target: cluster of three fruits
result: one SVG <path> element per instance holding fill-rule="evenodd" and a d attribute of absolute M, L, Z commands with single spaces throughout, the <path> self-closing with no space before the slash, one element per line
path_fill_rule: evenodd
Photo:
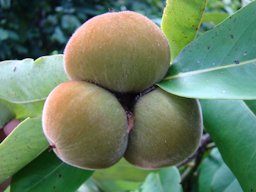
<path fill-rule="evenodd" d="M 183 98 L 172 95 L 158 88 L 147 90 L 155 83 L 161 81 L 170 66 L 170 52 L 167 40 L 161 30 L 151 21 L 142 15 L 131 11 L 108 13 L 94 17 L 82 25 L 72 36 L 66 46 L 64 53 L 65 70 L 68 76 L 72 80 L 61 84 L 52 91 L 46 101 L 43 112 L 43 128 L 45 135 L 58 157 L 65 162 L 74 166 L 86 169 L 96 169 L 110 167 L 124 156 L 131 163 L 142 168 L 151 169 L 177 164 L 182 161 L 194 152 L 198 146 L 201 134 L 201 118 L 200 109 L 196 100 Z M 132 108 L 121 105 L 114 93 L 141 93 L 143 90 L 146 94 L 135 98 L 136 102 Z M 133 111 L 126 113 L 128 108 Z M 132 116 L 126 114 L 133 114 Z"/>

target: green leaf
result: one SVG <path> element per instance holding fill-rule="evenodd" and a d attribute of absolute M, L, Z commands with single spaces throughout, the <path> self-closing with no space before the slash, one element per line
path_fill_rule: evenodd
<path fill-rule="evenodd" d="M 160 87 L 176 95 L 193 98 L 208 99 L 248 99 L 246 100 L 256 99 L 256 91 L 255 87 L 254 82 L 256 82 L 256 59 L 248 61 L 246 61 L 239 64 L 232 64 L 225 66 L 217 67 L 209 69 L 204 70 L 200 70 L 178 74 L 164 79 L 169 81 L 161 82 Z"/>
<path fill-rule="evenodd" d="M 204 159 L 199 168 L 198 186 L 199 192 L 242 192 L 240 185 L 234 175 L 223 161 L 219 152 L 216 147 L 214 148 L 208 157 Z"/>
<path fill-rule="evenodd" d="M 149 174 L 142 186 L 142 192 L 183 192 L 181 184 L 180 186 L 181 179 L 180 174 L 177 168 L 175 167 L 171 167 L 169 168 L 162 169 L 158 172 Z"/>
<path fill-rule="evenodd" d="M 101 192 L 97 185 L 96 184 L 93 180 L 92 178 L 88 178 L 90 179 L 86 179 L 88 180 L 82 184 L 75 192 Z M 104 192 L 106 192 L 105 190 Z"/>
<path fill-rule="evenodd" d="M 166 0 L 166 6 L 163 13 L 161 26 L 163 31 L 167 37 L 170 47 L 172 61 L 176 57 L 183 48 L 194 39 L 198 31 L 198 29 L 201 23 L 201 19 L 206 5 L 206 0 L 196 0 L 192 1 L 182 0 Z"/>
<path fill-rule="evenodd" d="M 18 119 L 24 119 L 28 117 L 38 117 L 42 115 L 43 105 L 44 105 L 44 101 L 30 103 L 22 104 L 11 103 L 5 100 L 0 99 L 0 105 L 2 105 L 9 110 L 9 111 L 12 115 L 12 117 L 14 117 Z"/>
<path fill-rule="evenodd" d="M 213 179 L 211 184 L 212 186 L 212 192 L 243 192 L 240 185 L 237 180 L 234 176 L 233 174 L 227 166 L 227 165 L 223 163 L 216 172 Z"/>
<path fill-rule="evenodd" d="M 237 100 L 238 101 L 230 101 L 220 100 L 212 101 L 202 100 L 201 103 L 203 111 L 204 123 L 206 129 L 210 134 L 219 149 L 222 156 L 225 162 L 229 167 L 235 175 L 244 191 L 256 191 L 256 147 L 256 136 L 255 132 L 256 128 L 256 117 L 255 115 L 246 104 L 245 102 Z"/>
<path fill-rule="evenodd" d="M 167 76 L 159 85 L 162 88 L 167 91 L 176 95 L 193 98 L 210 99 L 256 99 L 256 91 L 255 87 L 256 73 L 256 46 L 256 11 L 256 2 L 253 2 L 245 7 L 216 27 L 212 30 L 204 34 L 187 46 L 174 62 L 174 65 L 171 67 Z"/>
<path fill-rule="evenodd" d="M 150 172 L 151 171 L 140 169 L 132 165 L 122 158 L 118 163 L 109 168 L 102 170 L 97 170 L 93 176 L 94 179 L 99 180 L 118 180 L 137 181 L 143 181 Z"/>
<path fill-rule="evenodd" d="M 9 121 L 13 118 L 14 118 L 14 114 L 12 112 L 7 106 L 0 102 L 0 128 L 1 128 Z"/>
<path fill-rule="evenodd" d="M 256 115 L 256 101 L 254 100 L 248 100 L 250 101 L 245 101 L 246 105 L 250 108 L 252 112 Z"/>
<path fill-rule="evenodd" d="M 102 191 L 107 192 L 123 192 L 132 191 L 138 188 L 143 183 L 141 182 L 128 181 L 122 180 L 117 180 L 113 181 L 109 180 L 103 180 L 99 182 L 98 181 L 94 181 L 96 184 Z"/>
<path fill-rule="evenodd" d="M 10 190 L 10 186 L 9 186 L 3 191 L 6 192 L 12 192 Z"/>
<path fill-rule="evenodd" d="M 202 19 L 202 23 L 205 22 L 210 22 L 216 25 L 218 24 L 228 17 L 228 14 L 223 12 L 206 12 L 208 13 L 204 13 Z"/>
<path fill-rule="evenodd" d="M 23 117 L 25 113 L 28 113 L 30 117 L 30 115 L 37 116 L 41 113 L 43 104 L 46 98 L 52 89 L 62 82 L 67 80 L 64 70 L 63 65 L 63 55 L 54 55 L 52 56 L 47 56 L 39 58 L 36 60 L 30 59 L 18 60 L 14 60 L 4 61 L 0 62 L 0 101 L 7 103 L 10 107 L 15 112 L 17 116 Z"/>
<path fill-rule="evenodd" d="M 92 175 L 93 171 L 85 170 L 76 168 L 66 164 L 57 158 L 55 154 L 51 150 L 51 152 L 47 150 L 16 174 L 14 176 L 12 180 L 11 189 L 12 192 L 43 192 L 48 191 L 61 192 L 65 191 L 66 192 L 72 192 L 79 188 L 88 178 Z"/>
<path fill-rule="evenodd" d="M 214 176 L 214 175 L 220 166 L 221 166 L 222 162 L 220 154 L 216 148 L 212 150 L 209 156 L 205 159 L 203 161 L 200 165 L 199 169 L 198 184 L 198 191 L 201 192 L 212 192 L 211 189 L 211 183 Z"/>
<path fill-rule="evenodd" d="M 107 192 L 112 192 L 116 191 L 120 192 L 121 191 L 134 190 L 138 188 L 142 183 L 150 171 L 140 169 L 130 164 L 125 160 L 121 159 L 118 163 L 111 167 L 103 170 L 97 170 L 93 176 L 94 180 L 101 189 Z"/>
<path fill-rule="evenodd" d="M 28 118 L 18 125 L 14 130 L 0 145 L 0 184 L 4 180 L 9 177 L 15 173 L 30 162 L 35 158 L 47 148 L 48 144 L 43 134 L 41 124 L 41 118 Z"/>

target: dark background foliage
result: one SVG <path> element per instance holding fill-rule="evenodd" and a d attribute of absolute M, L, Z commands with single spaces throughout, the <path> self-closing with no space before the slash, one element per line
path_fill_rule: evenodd
<path fill-rule="evenodd" d="M 43 55 L 47 55 L 53 53 L 62 53 L 65 44 L 72 33 L 76 28 L 88 19 L 96 15 L 110 11 L 129 10 L 136 10 L 152 18 L 152 19 L 161 17 L 163 6 L 164 6 L 163 1 L 151 0 L 138 2 L 126 1 L 116 1 L 110 0 L 106 1 L 94 0 L 86 0 L 88 1 L 78 0 L 74 1 L 68 0 L 60 0 L 56 1 L 46 0 L 42 1 L 34 0 L 17 0 L 13 1 L 7 0 L 0 0 L 0 60 L 13 59 L 22 59 L 28 57 L 36 58 Z"/>
<path fill-rule="evenodd" d="M 44 0 L 40 1 L 36 0 L 0 0 L 0 60 L 31 58 L 36 58 L 45 55 L 57 53 L 62 53 L 67 40 L 76 28 L 88 19 L 96 15 L 111 11 L 130 10 L 134 10 L 147 16 L 160 25 L 160 20 L 165 3 L 165 0 L 139 0 L 135 1 L 123 0 L 107 0 L 103 1 L 97 0 L 77 0 L 73 1 L 69 0 L 59 0 L 55 1 L 49 0 Z M 240 7 L 239 0 L 231 1 L 209 0 L 208 7 L 209 11 L 217 10 L 224 12 L 231 13 Z"/>

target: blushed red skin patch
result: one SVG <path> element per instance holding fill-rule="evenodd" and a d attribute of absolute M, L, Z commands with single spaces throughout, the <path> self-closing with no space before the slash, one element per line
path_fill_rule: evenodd
<path fill-rule="evenodd" d="M 4 140 L 6 136 L 5 135 L 3 129 L 0 129 L 0 142 Z"/>
<path fill-rule="evenodd" d="M 134 117 L 132 113 L 131 112 L 127 112 L 127 119 L 128 129 L 128 133 L 133 129 L 134 125 Z"/>
<path fill-rule="evenodd" d="M 4 126 L 4 127 L 0 129 L 0 142 L 4 140 L 17 126 L 20 122 L 19 120 L 15 119 L 14 119 L 10 121 L 5 125 Z M 10 184 L 11 182 L 11 178 L 8 178 L 8 179 L 1 183 L 0 184 L 0 192 L 5 190 Z"/>
<path fill-rule="evenodd" d="M 4 132 L 7 137 L 15 128 L 16 126 L 17 128 L 17 125 L 21 122 L 19 120 L 15 119 L 12 120 L 5 125 L 3 129 L 4 129 Z"/>
<path fill-rule="evenodd" d="M 0 184 L 0 190 L 1 192 L 5 190 L 10 184 L 11 182 L 11 178 L 8 178 L 8 179 L 1 183 Z"/>
<path fill-rule="evenodd" d="M 16 119 L 12 119 L 14 120 L 9 121 L 4 127 L 0 129 L 0 142 L 4 140 L 17 126 L 20 122 L 20 121 Z"/>

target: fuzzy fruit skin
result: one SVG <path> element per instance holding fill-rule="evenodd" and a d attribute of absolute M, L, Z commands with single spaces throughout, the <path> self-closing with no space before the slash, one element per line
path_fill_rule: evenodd
<path fill-rule="evenodd" d="M 194 153 L 198 147 L 202 133 L 202 119 L 200 107 L 197 100 L 179 97 L 168 93 L 158 88 L 153 91 L 141 97 L 137 102 L 134 109 L 135 120 L 134 120 L 135 124 L 129 136 L 128 146 L 125 157 L 129 162 L 139 167 L 146 169 L 155 169 L 180 163 Z"/>
<path fill-rule="evenodd" d="M 109 92 L 95 85 L 86 82 L 78 81 L 71 81 L 60 84 L 51 92 L 46 101 L 43 112 L 43 130 L 45 135 L 57 156 L 66 163 L 80 168 L 89 169 L 97 169 L 109 167 L 118 161 L 123 155 L 127 146 L 127 135 L 128 133 L 126 113 L 116 98 Z"/>
<path fill-rule="evenodd" d="M 170 63 L 170 51 L 168 41 L 162 31 L 150 20 L 141 14 L 130 11 L 125 11 L 121 12 L 115 12 L 107 13 L 94 17 L 83 24 L 72 36 L 65 47 L 64 56 L 65 70 L 70 79 L 79 80 L 84 80 L 95 83 L 111 90 L 118 92 L 139 92 L 143 90 L 162 79 L 168 70 Z"/>

